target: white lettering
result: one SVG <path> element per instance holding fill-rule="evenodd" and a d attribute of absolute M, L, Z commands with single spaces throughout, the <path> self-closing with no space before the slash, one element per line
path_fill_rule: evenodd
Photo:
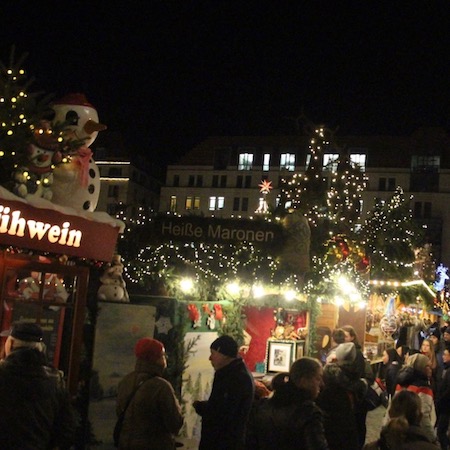
<path fill-rule="evenodd" d="M 69 246 L 80 247 L 82 238 L 82 231 L 70 228 L 70 223 L 65 221 L 62 225 L 62 229 L 59 225 L 42 222 L 31 219 L 27 220 L 21 216 L 21 211 L 17 210 L 10 213 L 10 208 L 0 205 L 0 234 L 8 234 L 12 236 L 25 237 L 26 233 L 30 239 L 37 239 L 41 241 L 45 238 L 52 244 L 56 243 Z"/>
<path fill-rule="evenodd" d="M 51 226 L 49 223 L 45 224 L 42 222 L 37 222 L 33 220 L 28 220 L 27 224 L 28 226 L 30 238 L 32 239 L 37 235 L 38 240 L 42 240 L 45 234 Z"/>
<path fill-rule="evenodd" d="M 48 232 L 48 236 L 49 242 L 54 243 L 56 243 L 61 233 L 61 229 L 59 226 L 55 225 L 51 227 Z"/>

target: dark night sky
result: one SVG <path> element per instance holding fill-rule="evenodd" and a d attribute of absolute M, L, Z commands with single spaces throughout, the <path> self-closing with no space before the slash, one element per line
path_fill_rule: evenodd
<path fill-rule="evenodd" d="M 166 162 L 176 160 L 176 156 L 206 136 L 234 134 L 262 135 L 296 133 L 292 122 L 285 118 L 299 115 L 302 109 L 311 120 L 340 128 L 339 134 L 354 133 L 400 134 L 409 133 L 422 124 L 450 128 L 450 7 L 447 1 L 302 1 L 230 1 L 220 0 L 198 1 L 123 1 L 113 7 L 114 1 L 43 1 L 35 2 L 16 0 L 2 3 L 0 14 L 0 60 L 7 62 L 11 45 L 15 43 L 17 54 L 29 53 L 25 66 L 29 74 L 37 77 L 31 91 L 40 89 L 58 96 L 71 92 L 84 92 L 98 110 L 100 118 L 112 130 L 121 132 L 131 148 L 149 152 L 149 157 Z"/>

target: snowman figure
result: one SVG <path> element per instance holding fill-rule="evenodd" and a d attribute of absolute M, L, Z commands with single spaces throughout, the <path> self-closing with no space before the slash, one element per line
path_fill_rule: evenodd
<path fill-rule="evenodd" d="M 88 211 L 94 211 L 97 205 L 100 191 L 100 175 L 99 170 L 92 156 L 92 152 L 89 147 L 94 141 L 100 131 L 106 129 L 106 126 L 100 123 L 96 109 L 89 103 L 84 94 L 68 94 L 52 105 L 55 112 L 54 124 L 67 124 L 67 129 L 64 136 L 66 142 L 83 142 L 70 156 L 69 161 L 56 167 L 54 171 L 53 192 L 53 202 L 60 205 L 72 207 L 77 210 Z"/>
<path fill-rule="evenodd" d="M 54 165 L 60 162 L 62 157 L 57 139 L 53 134 L 47 121 L 42 121 L 41 127 L 36 129 L 33 134 L 33 142 L 28 145 L 27 152 L 27 159 L 25 163 L 17 167 L 12 174 L 14 183 L 13 192 L 17 195 L 23 198 L 29 199 L 33 197 L 43 198 L 47 200 L 52 200 L 53 193 L 51 188 L 53 180 L 53 173 Z"/>
<path fill-rule="evenodd" d="M 102 284 L 97 291 L 97 298 L 101 300 L 123 302 L 129 302 L 129 296 L 126 288 L 126 284 L 123 278 L 123 271 L 124 267 L 121 261 L 121 255 L 114 255 L 112 263 L 105 270 L 103 274 L 100 278 Z"/>

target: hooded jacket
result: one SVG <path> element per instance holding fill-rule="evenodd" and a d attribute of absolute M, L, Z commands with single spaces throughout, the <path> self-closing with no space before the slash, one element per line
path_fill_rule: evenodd
<path fill-rule="evenodd" d="M 295 442 L 295 448 L 300 448 L 304 450 L 329 450 L 325 437 L 322 412 L 306 392 L 295 387 L 292 383 L 289 382 L 280 386 L 275 392 L 272 398 L 259 400 L 252 409 L 248 426 L 246 448 L 250 450 L 291 450 Z"/>
<path fill-rule="evenodd" d="M 12 351 L 5 360 L 0 363 L 0 446 L 5 449 L 12 450 L 45 450 L 57 447 L 63 450 L 70 448 L 74 441 L 76 423 L 68 392 L 62 388 L 60 381 L 45 364 L 45 356 L 37 350 L 29 348 L 19 348 Z"/>
<path fill-rule="evenodd" d="M 183 424 L 183 418 L 181 412 L 181 408 L 170 383 L 161 376 L 163 371 L 162 367 L 144 360 L 137 359 L 134 371 L 125 376 L 119 384 L 116 410 L 117 416 L 122 411 L 135 388 L 143 381 L 130 403 L 125 414 L 119 444 L 119 450 L 146 450 L 150 449 L 171 450 L 175 448 L 174 436 L 178 433 Z"/>
<path fill-rule="evenodd" d="M 367 444 L 363 447 L 363 450 L 438 450 L 440 447 L 435 443 L 431 442 L 429 438 L 422 428 L 418 426 L 410 426 L 404 431 L 406 432 L 400 434 L 398 430 L 391 430 L 389 426 L 385 426 L 380 433 L 380 439 L 374 442 Z"/>
<path fill-rule="evenodd" d="M 324 411 L 324 419 L 325 435 L 331 450 L 360 450 L 359 437 L 359 432 L 357 418 L 367 391 L 367 382 L 363 379 L 359 378 L 360 374 L 358 368 L 352 364 L 341 366 L 334 363 L 325 365 L 324 372 L 324 388 L 319 395 L 317 402 L 318 406 Z"/>
<path fill-rule="evenodd" d="M 421 401 L 422 415 L 421 426 L 425 431 L 429 439 L 432 441 L 436 441 L 436 435 L 434 429 L 436 421 L 436 414 L 432 390 L 426 374 L 419 370 L 417 370 L 412 366 L 407 365 L 401 368 L 398 374 L 396 391 L 404 389 L 414 392 L 420 397 Z"/>

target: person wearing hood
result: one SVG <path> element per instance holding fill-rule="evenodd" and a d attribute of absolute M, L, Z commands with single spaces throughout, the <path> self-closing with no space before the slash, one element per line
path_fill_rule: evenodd
<path fill-rule="evenodd" d="M 42 329 L 37 323 L 16 322 L 9 331 L 1 332 L 1 336 L 8 336 L 5 343 L 5 359 L 0 362 L 0 448 L 11 450 L 34 450 L 56 448 L 63 450 L 68 449 L 74 444 L 76 423 L 74 411 L 70 402 L 69 394 L 65 387 L 59 371 L 51 367 L 47 363 Z"/>
<path fill-rule="evenodd" d="M 249 419 L 246 444 L 247 450 L 290 450 L 294 448 L 300 448 L 304 450 L 329 450 L 328 444 L 325 437 L 322 412 L 315 403 L 323 383 L 322 377 L 323 369 L 319 360 L 307 357 L 303 357 L 294 362 L 290 369 L 289 374 L 279 374 L 273 396 L 258 403 L 252 411 Z"/>
<path fill-rule="evenodd" d="M 439 445 L 431 440 L 420 426 L 421 418 L 421 401 L 419 396 L 413 392 L 404 390 L 394 394 L 389 411 L 389 422 L 382 428 L 379 439 L 375 442 L 369 443 L 364 446 L 362 450 L 439 450 Z"/>
<path fill-rule="evenodd" d="M 119 384 L 116 406 L 116 412 L 118 416 L 126 409 L 119 442 L 119 450 L 147 450 L 151 448 L 162 450 L 174 450 L 176 445 L 174 437 L 179 431 L 184 423 L 180 405 L 176 397 L 172 385 L 162 377 L 163 373 L 167 366 L 165 348 L 160 341 L 150 338 L 143 338 L 137 341 L 134 350 L 136 358 L 135 370 L 124 377 Z"/>
<path fill-rule="evenodd" d="M 405 364 L 399 372 L 397 378 L 396 392 L 403 390 L 407 390 L 415 393 L 420 397 L 422 418 L 421 419 L 421 426 L 428 437 L 432 442 L 436 442 L 436 435 L 434 429 L 436 421 L 436 414 L 432 388 L 431 390 L 430 380 L 432 375 L 431 362 L 428 357 L 419 353 L 417 353 L 410 356 L 406 359 Z"/>
<path fill-rule="evenodd" d="M 248 417 L 253 403 L 255 390 L 253 378 L 241 357 L 238 356 L 238 344 L 231 336 L 223 335 L 212 342 L 210 349 L 211 353 L 209 359 L 215 371 L 211 394 L 207 401 L 194 401 L 193 406 L 195 410 L 202 418 L 201 440 L 200 441 L 199 450 L 234 450 L 243 449 L 245 445 L 245 436 Z"/>
<path fill-rule="evenodd" d="M 356 362 L 357 351 L 353 342 L 347 342 L 337 346 L 335 362 L 326 364 L 324 368 L 324 387 L 317 400 L 317 404 L 324 412 L 324 422 L 325 434 L 330 450 L 360 450 L 364 444 L 360 438 L 362 432 L 359 428 L 360 421 L 356 419 L 367 392 L 368 385 L 366 381 L 360 377 L 360 369 Z"/>

